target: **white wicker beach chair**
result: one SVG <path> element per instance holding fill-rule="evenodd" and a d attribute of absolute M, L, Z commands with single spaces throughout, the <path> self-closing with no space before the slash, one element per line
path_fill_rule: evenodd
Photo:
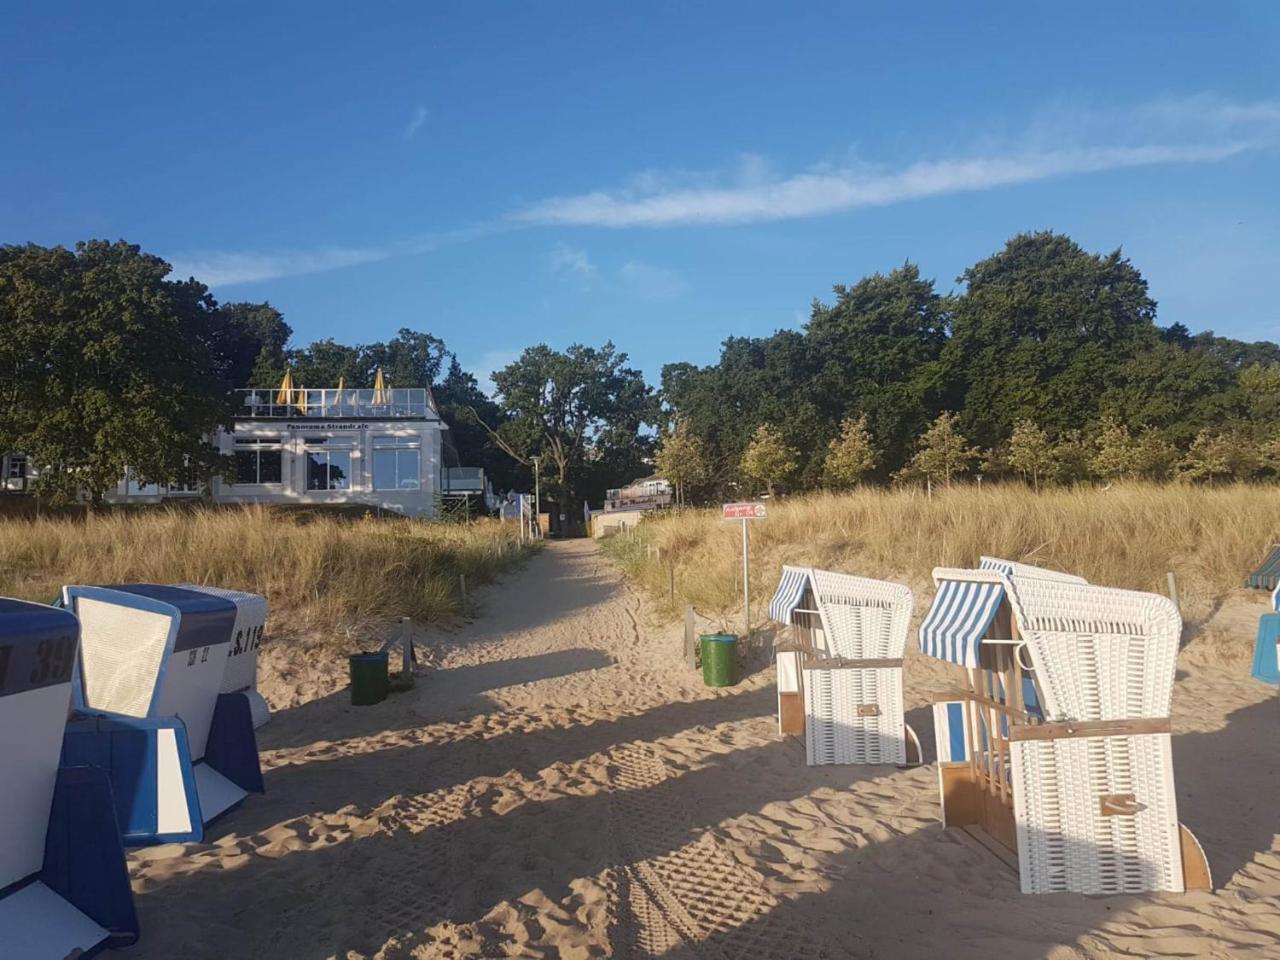
<path fill-rule="evenodd" d="M 0 956 L 36 960 L 54 960 L 133 942 L 137 937 L 137 922 L 107 778 L 99 772 L 80 768 L 60 769 L 60 756 L 77 653 L 79 628 L 75 616 L 53 607 L 0 598 Z"/>
<path fill-rule="evenodd" d="M 968 683 L 960 696 L 934 705 L 944 823 L 981 831 L 1017 857 L 1022 890 L 1028 893 L 1064 891 L 1101 894 L 1209 886 L 1208 868 L 1193 836 L 1177 824 L 1169 746 L 1169 710 L 1180 625 L 1175 607 L 1163 597 L 1091 586 L 1078 577 L 985 558 L 981 570 L 934 570 L 938 591 L 920 630 L 922 652 L 964 667 Z"/>
<path fill-rule="evenodd" d="M 1194 837 L 1178 824 L 1171 752 L 1170 708 L 1182 622 L 1174 603 L 1160 595 L 1014 576 L 1012 583 L 1012 607 L 1042 696 L 1045 724 L 1012 730 L 1010 742 L 1021 883 L 1024 893 L 1070 892 L 1104 894 L 1155 891 L 1182 892 L 1188 885 L 1211 886 L 1207 864 Z"/>
<path fill-rule="evenodd" d="M 807 761 L 811 765 L 838 763 L 903 763 L 920 758 L 918 739 L 903 718 L 902 659 L 913 603 L 911 591 L 903 585 L 808 568 L 784 568 L 783 579 L 770 614 L 783 623 L 801 623 L 806 634 L 778 655 L 792 657 L 791 668 L 802 686 Z M 779 666 L 781 692 L 785 667 Z M 802 608 L 798 605 L 806 600 L 815 606 Z"/>

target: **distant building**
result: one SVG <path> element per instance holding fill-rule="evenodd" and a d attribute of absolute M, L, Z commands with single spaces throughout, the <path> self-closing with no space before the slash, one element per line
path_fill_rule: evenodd
<path fill-rule="evenodd" d="M 217 432 L 212 442 L 235 462 L 231 476 L 212 481 L 212 500 L 221 503 L 315 504 L 364 504 L 416 517 L 430 517 L 451 500 L 474 499 L 488 511 L 497 510 L 497 500 L 481 468 L 457 466 L 447 429 L 427 388 L 343 389 L 289 389 L 237 390 L 240 403 L 231 429 Z M 161 485 L 142 483 L 129 473 L 105 497 L 114 503 L 151 503 L 180 498 L 198 498 L 203 491 L 196 482 Z M 8 454 L 3 462 L 5 489 L 25 489 L 28 475 L 26 458 Z"/>
<path fill-rule="evenodd" d="M 671 506 L 673 499 L 673 490 L 671 482 L 654 475 L 633 482 L 623 487 L 607 489 L 603 508 L 604 512 L 648 510 Z"/>

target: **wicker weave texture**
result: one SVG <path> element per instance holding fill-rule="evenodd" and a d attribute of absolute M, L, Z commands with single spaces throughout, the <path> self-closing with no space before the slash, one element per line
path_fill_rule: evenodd
<path fill-rule="evenodd" d="M 1181 853 L 1171 758 L 1171 738 L 1167 733 L 1027 741 L 1012 743 L 1015 811 L 1022 892 L 1027 893 L 1075 892 L 1085 894 L 1109 894 L 1183 890 Z"/>
<path fill-rule="evenodd" d="M 81 622 L 81 654 L 85 702 L 88 707 L 140 718 L 147 716 L 154 695 L 172 624 L 172 617 L 81 596 L 76 602 L 75 611 Z"/>
<path fill-rule="evenodd" d="M 906 764 L 906 745 L 903 712 L 902 669 L 898 668 L 835 668 L 809 667 L 804 670 L 804 695 L 806 726 L 806 752 L 808 765 L 841 764 Z"/>
<path fill-rule="evenodd" d="M 913 606 L 913 593 L 904 585 L 815 569 L 812 574 L 814 593 L 830 652 L 834 656 L 851 659 L 902 658 Z"/>
<path fill-rule="evenodd" d="M 1082 721 L 1169 717 L 1182 619 L 1173 603 L 1160 595 L 1048 580 L 1014 577 L 1009 596 L 1042 693 L 1046 718 Z"/>

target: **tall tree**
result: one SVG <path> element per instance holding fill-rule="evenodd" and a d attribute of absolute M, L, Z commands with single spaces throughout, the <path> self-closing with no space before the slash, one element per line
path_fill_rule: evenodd
<path fill-rule="evenodd" d="M 662 440 L 656 456 L 656 465 L 659 475 L 672 484 L 677 505 L 686 504 L 689 490 L 704 482 L 709 474 L 703 442 L 683 424 L 678 422 Z"/>
<path fill-rule="evenodd" d="M 223 377 L 235 387 L 274 387 L 280 382 L 286 367 L 286 347 L 292 331 L 280 312 L 268 303 L 221 303 L 217 314 L 225 326 L 229 349 L 230 366 Z"/>
<path fill-rule="evenodd" d="M 849 286 L 835 285 L 836 301 L 830 306 L 815 302 L 805 331 L 817 374 L 816 390 L 827 422 L 833 424 L 849 417 L 866 416 L 868 429 L 880 442 L 888 470 L 897 469 L 909 457 L 912 441 L 930 421 L 930 399 L 936 391 L 936 363 L 947 340 L 951 302 L 935 292 L 933 281 L 922 278 L 917 266 L 908 262 L 886 275 L 875 274 Z"/>
<path fill-rule="evenodd" d="M 561 512 L 575 517 L 589 479 L 593 486 L 612 478 L 617 484 L 633 478 L 624 474 L 642 467 L 647 444 L 640 436 L 640 428 L 656 419 L 655 401 L 640 372 L 627 366 L 628 357 L 608 341 L 599 349 L 576 344 L 561 352 L 544 345 L 527 348 L 518 360 L 493 374 L 499 406 L 505 418 L 500 425 L 485 424 L 493 441 L 517 462 L 528 466 L 533 456 L 543 457 L 543 477 L 549 497 L 561 504 Z M 592 461 L 607 465 L 604 471 L 588 469 Z"/>
<path fill-rule="evenodd" d="M 906 477 L 922 477 L 934 482 L 941 482 L 948 486 L 971 467 L 980 455 L 979 448 L 970 445 L 965 436 L 960 432 L 958 415 L 950 412 L 944 412 L 932 423 L 919 440 L 916 452 L 906 470 Z"/>
<path fill-rule="evenodd" d="M 30 245 L 0 247 L 0 448 L 25 452 L 40 469 L 36 489 L 64 501 L 83 491 L 97 504 L 130 466 L 143 481 L 166 482 L 183 477 L 190 468 L 207 474 L 222 467 L 222 459 L 205 438 L 231 418 L 230 384 L 223 379 L 235 366 L 224 323 L 202 283 L 166 281 L 170 265 L 130 244 L 97 240 L 79 243 L 74 251 Z"/>
<path fill-rule="evenodd" d="M 442 340 L 431 334 L 402 327 L 395 337 L 383 343 L 374 343 L 363 348 L 363 362 L 371 377 L 376 369 L 381 368 L 389 385 L 394 388 L 430 387 L 434 384 L 449 354 Z"/>
<path fill-rule="evenodd" d="M 848 418 L 842 422 L 840 435 L 830 442 L 823 470 L 824 484 L 835 489 L 847 489 L 864 480 L 876 468 L 878 457 L 867 427 L 867 416 Z"/>
<path fill-rule="evenodd" d="M 762 424 L 754 433 L 742 456 L 740 471 L 744 479 L 752 485 L 765 487 L 770 497 L 776 495 L 776 488 L 787 481 L 797 468 L 796 451 L 787 444 L 780 431 L 768 424 Z"/>
<path fill-rule="evenodd" d="M 1038 491 L 1041 480 L 1049 475 L 1052 470 L 1054 461 L 1052 445 L 1047 435 L 1032 421 L 1024 419 L 1015 424 L 1008 446 L 1007 459 L 1010 467 L 1032 483 L 1034 489 Z"/>
<path fill-rule="evenodd" d="M 1054 435 L 1098 419 L 1101 395 L 1122 380 L 1125 364 L 1157 343 L 1160 335 L 1154 324 L 1155 304 L 1140 273 L 1118 251 L 1105 255 L 1089 254 L 1064 235 L 1046 232 L 1016 236 L 998 253 L 970 267 L 960 278 L 967 288 L 955 304 L 951 335 L 942 356 L 950 405 L 962 406 L 963 425 L 971 439 L 989 447 L 1008 436 L 1017 420 L 1029 418 Z"/>

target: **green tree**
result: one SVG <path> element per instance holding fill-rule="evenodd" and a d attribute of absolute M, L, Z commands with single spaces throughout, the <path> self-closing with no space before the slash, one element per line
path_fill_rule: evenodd
<path fill-rule="evenodd" d="M 1136 439 L 1133 451 L 1135 475 L 1144 479 L 1159 482 L 1170 479 L 1180 458 L 1180 450 L 1158 430 L 1146 429 Z"/>
<path fill-rule="evenodd" d="M 1052 459 L 1052 477 L 1055 483 L 1067 485 L 1080 483 L 1090 478 L 1090 462 L 1095 453 L 1094 446 L 1086 436 L 1083 430 L 1075 429 L 1064 432 L 1053 444 Z"/>
<path fill-rule="evenodd" d="M 739 467 L 741 475 L 749 484 L 765 486 L 770 497 L 774 496 L 778 485 L 784 483 L 795 471 L 797 467 L 795 451 L 787 445 L 781 433 L 768 424 L 762 424 L 755 431 L 743 454 Z"/>
<path fill-rule="evenodd" d="M 341 379 L 347 388 L 368 388 L 372 386 L 372 372 L 369 367 L 362 347 L 340 344 L 330 338 L 316 341 L 305 348 L 289 351 L 287 358 L 289 366 L 292 371 L 295 388 L 327 389 L 336 388 Z"/>
<path fill-rule="evenodd" d="M 203 285 L 195 281 L 168 281 L 169 264 L 131 244 L 94 240 L 77 244 L 74 251 L 30 245 L 0 247 L 0 449 L 24 451 L 39 469 L 37 490 L 63 502 L 83 493 L 96 505 L 130 466 L 144 482 L 170 482 L 193 470 L 206 476 L 223 467 L 223 460 L 205 437 L 231 420 L 230 384 L 221 377 L 236 368 L 236 338 Z"/>
<path fill-rule="evenodd" d="M 1207 483 L 1229 480 L 1247 480 L 1253 478 L 1263 466 L 1264 451 L 1248 433 L 1237 428 L 1218 430 L 1205 429 L 1199 433 L 1179 465 L 1179 477 L 1187 481 Z"/>
<path fill-rule="evenodd" d="M 218 308 L 218 315 L 228 328 L 227 333 L 233 349 L 230 367 L 223 377 L 235 387 L 274 387 L 281 381 L 287 365 L 286 347 L 292 331 L 280 312 L 268 303 L 240 303 L 221 304 Z"/>
<path fill-rule="evenodd" d="M 1280 423 L 1280 362 L 1266 364 L 1255 363 L 1242 370 L 1239 375 L 1239 386 L 1242 397 L 1245 414 L 1250 420 L 1272 427 Z"/>
<path fill-rule="evenodd" d="M 1101 422 L 1095 441 L 1095 452 L 1090 461 L 1090 471 L 1095 476 L 1108 481 L 1131 479 L 1138 473 L 1137 445 L 1126 426 L 1109 417 Z"/>
<path fill-rule="evenodd" d="M 560 504 L 562 512 L 574 517 L 590 480 L 593 489 L 611 481 L 616 484 L 633 479 L 649 449 L 639 432 L 641 427 L 657 420 L 654 399 L 640 372 L 627 366 L 628 357 L 608 341 L 599 349 L 576 344 L 558 352 L 543 344 L 526 349 L 518 360 L 492 375 L 503 420 L 499 425 L 484 424 L 493 442 L 519 464 L 529 465 L 534 455 L 544 457 L 541 476 L 549 497 Z"/>
<path fill-rule="evenodd" d="M 932 423 L 919 440 L 916 452 L 909 464 L 907 476 L 919 476 L 951 486 L 952 480 L 966 472 L 980 456 L 979 448 L 970 445 L 959 429 L 959 417 L 956 413 L 944 412 Z"/>
<path fill-rule="evenodd" d="M 956 302 L 952 316 L 952 333 L 940 360 L 947 406 L 961 410 L 964 430 L 977 444 L 992 446 L 1009 436 L 1016 421 L 1028 418 L 1054 436 L 1099 419 L 1101 395 L 1122 381 L 1127 363 L 1160 341 L 1154 322 L 1155 304 L 1139 271 L 1117 251 L 1106 255 L 1089 254 L 1067 237 L 1050 232 L 1016 235 L 1000 252 L 970 267 L 960 278 L 967 288 Z"/>
<path fill-rule="evenodd" d="M 839 489 L 852 487 L 867 477 L 876 467 L 878 458 L 867 427 L 867 419 L 865 415 L 856 419 L 850 418 L 843 420 L 840 435 L 830 442 L 824 465 L 823 475 L 824 481 L 829 487 Z"/>
<path fill-rule="evenodd" d="M 381 368 L 388 386 L 403 388 L 428 387 L 433 385 L 449 354 L 442 340 L 428 333 L 401 328 L 396 337 L 383 343 L 374 343 L 361 348 L 362 362 L 371 379 L 377 369 Z"/>
<path fill-rule="evenodd" d="M 1025 479 L 1030 480 L 1034 489 L 1038 491 L 1041 480 L 1051 475 L 1054 464 L 1053 447 L 1046 433 L 1030 420 L 1022 419 L 1015 424 L 1009 443 L 1007 458 L 1010 466 Z"/>
<path fill-rule="evenodd" d="M 824 418 L 831 423 L 857 414 L 865 417 L 869 431 L 878 439 L 888 470 L 899 468 L 910 456 L 912 443 L 931 419 L 930 398 L 935 391 L 936 363 L 946 342 L 952 302 L 935 292 L 933 281 L 921 277 L 918 267 L 909 262 L 885 275 L 877 273 L 850 286 L 836 285 L 834 304 L 813 303 L 806 333 L 810 363 L 816 374 L 813 390 Z"/>
<path fill-rule="evenodd" d="M 673 484 L 677 505 L 686 503 L 689 489 L 702 483 L 707 479 L 709 470 L 702 441 L 694 435 L 682 423 L 677 423 L 674 429 L 664 437 L 657 452 L 656 464 L 659 475 Z"/>

